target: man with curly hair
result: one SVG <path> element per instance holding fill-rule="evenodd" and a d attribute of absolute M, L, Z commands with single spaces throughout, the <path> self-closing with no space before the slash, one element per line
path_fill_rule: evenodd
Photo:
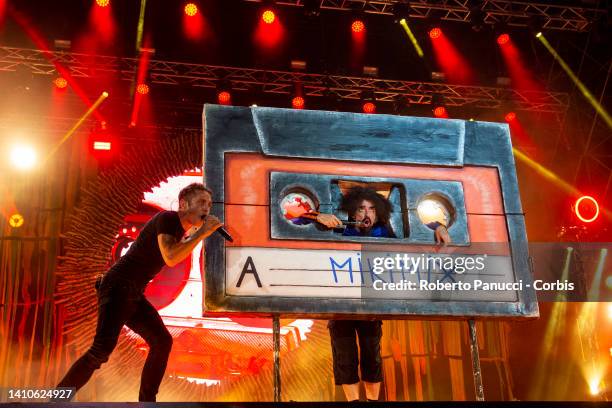
<path fill-rule="evenodd" d="M 382 334 L 382 320 L 330 320 L 328 324 L 331 339 L 334 377 L 336 385 L 342 385 L 347 401 L 359 401 L 359 382 L 358 367 L 361 366 L 361 379 L 364 383 L 367 400 L 378 401 L 382 376 L 382 361 L 380 345 Z M 340 208 L 348 213 L 349 221 L 356 223 L 345 227 L 343 236 L 396 237 L 390 225 L 391 202 L 371 188 L 353 187 L 343 197 Z M 342 226 L 342 222 L 332 214 L 318 214 L 317 221 L 329 228 L 336 228 Z M 358 355 L 357 339 L 359 343 L 360 359 Z"/>
<path fill-rule="evenodd" d="M 331 339 L 334 377 L 336 385 L 342 385 L 347 401 L 359 401 L 359 382 L 358 367 L 361 367 L 361 379 L 364 383 L 366 398 L 370 401 L 378 401 L 382 376 L 382 362 L 380 344 L 382 333 L 382 320 L 330 320 L 328 324 Z M 353 187 L 344 195 L 340 207 L 349 215 L 349 221 L 355 224 L 345 227 L 343 236 L 396 237 L 390 224 L 391 203 L 383 196 L 371 188 L 361 187 Z M 344 224 L 332 214 L 318 214 L 316 221 L 328 228 L 339 228 Z M 435 234 L 436 242 L 449 243 L 450 239 L 445 225 L 440 224 L 435 226 Z M 359 349 L 357 345 L 357 338 L 359 342 Z"/>

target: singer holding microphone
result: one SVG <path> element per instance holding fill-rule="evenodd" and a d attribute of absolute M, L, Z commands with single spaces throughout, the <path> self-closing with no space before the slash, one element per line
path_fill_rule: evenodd
<path fill-rule="evenodd" d="M 216 217 L 209 214 L 212 203 L 212 192 L 201 183 L 193 183 L 182 189 L 179 194 L 179 211 L 161 211 L 148 221 L 135 241 L 124 256 L 120 258 L 96 284 L 98 299 L 98 318 L 96 332 L 92 345 L 86 353 L 75 362 L 57 387 L 75 387 L 77 391 L 88 382 L 94 371 L 107 361 L 117 342 L 121 329 L 125 325 L 142 337 L 149 346 L 149 352 L 143 369 L 139 394 L 139 401 L 154 401 L 164 374 L 172 345 L 172 338 L 157 311 L 144 296 L 145 287 L 161 269 L 164 265 L 173 266 L 190 256 L 197 244 L 218 230 L 225 239 L 232 240 Z"/>

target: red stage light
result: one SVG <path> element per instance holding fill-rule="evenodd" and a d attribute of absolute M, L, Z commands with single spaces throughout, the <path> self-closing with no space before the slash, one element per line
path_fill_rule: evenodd
<path fill-rule="evenodd" d="M 291 102 L 294 109 L 303 109 L 305 105 L 305 101 L 303 97 L 297 96 L 293 98 Z"/>
<path fill-rule="evenodd" d="M 433 112 L 435 117 L 442 118 L 444 118 L 448 116 L 445 107 L 441 106 L 437 107 L 436 107 Z"/>
<path fill-rule="evenodd" d="M 509 34 L 505 33 L 504 33 L 497 37 L 497 42 L 499 45 L 503 45 L 508 43 L 510 41 L 510 37 Z"/>
<path fill-rule="evenodd" d="M 112 145 L 112 143 L 108 141 L 93 141 L 93 148 L 94 150 L 111 151 Z"/>
<path fill-rule="evenodd" d="M 367 102 L 363 104 L 362 108 L 364 113 L 369 114 L 374 113 L 376 109 L 376 105 L 374 103 L 370 102 Z"/>
<path fill-rule="evenodd" d="M 96 4 L 101 7 L 106 7 L 110 4 L 110 0 L 96 0 Z"/>
<path fill-rule="evenodd" d="M 58 77 L 53 81 L 55 86 L 59 89 L 64 89 L 67 87 L 68 83 L 66 79 L 62 77 Z"/>
<path fill-rule="evenodd" d="M 575 212 L 577 217 L 582 221 L 586 223 L 593 222 L 599 215 L 600 210 L 597 201 L 593 197 L 589 196 L 582 196 L 576 201 L 575 206 Z M 587 216 L 591 214 L 593 215 L 589 218 Z M 585 212 L 589 213 L 585 217 Z"/>
<path fill-rule="evenodd" d="M 142 84 L 138 84 L 137 89 L 136 89 L 139 94 L 144 95 L 148 94 L 149 92 L 149 87 L 147 84 L 141 83 Z"/>
<path fill-rule="evenodd" d="M 198 9 L 196 4 L 192 3 L 185 4 L 184 11 L 187 16 L 191 17 L 195 16 L 198 12 Z"/>
<path fill-rule="evenodd" d="M 356 20 L 352 22 L 351 28 L 354 33 L 360 33 L 364 31 L 365 29 L 365 24 L 360 20 Z"/>
<path fill-rule="evenodd" d="M 274 11 L 270 10 L 265 10 L 262 14 L 262 20 L 267 24 L 272 24 L 275 20 L 275 15 Z"/>
<path fill-rule="evenodd" d="M 514 112 L 510 112 L 505 115 L 505 121 L 507 122 L 511 122 L 515 120 L 516 118 L 516 114 Z"/>
<path fill-rule="evenodd" d="M 225 91 L 222 91 L 218 93 L 218 103 L 222 105 L 229 105 L 231 101 L 231 95 L 229 92 Z"/>
<path fill-rule="evenodd" d="M 442 34 L 442 30 L 439 28 L 435 27 L 429 31 L 429 35 L 431 39 L 435 39 L 439 38 Z"/>

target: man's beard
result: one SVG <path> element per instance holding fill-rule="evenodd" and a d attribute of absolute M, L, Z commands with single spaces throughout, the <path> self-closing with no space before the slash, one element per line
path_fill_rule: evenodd
<path fill-rule="evenodd" d="M 370 218 L 366 216 L 361 221 L 360 228 L 359 226 L 360 232 L 364 235 L 365 235 L 369 234 L 374 224 Z"/>

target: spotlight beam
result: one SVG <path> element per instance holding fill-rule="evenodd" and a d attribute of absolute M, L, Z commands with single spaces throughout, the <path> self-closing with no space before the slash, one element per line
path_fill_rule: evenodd
<path fill-rule="evenodd" d="M 580 196 L 584 195 L 582 192 L 572 185 L 564 180 L 547 168 L 531 158 L 516 148 L 514 146 L 512 149 L 515 157 L 522 162 L 529 166 L 539 174 L 561 188 L 561 190 L 573 196 Z M 608 219 L 612 219 L 612 211 L 601 207 L 600 211 L 604 213 Z"/>
<path fill-rule="evenodd" d="M 42 36 L 33 26 L 27 18 L 19 11 L 9 5 L 8 9 L 8 13 L 23 30 L 41 52 L 42 56 L 50 63 L 54 66 L 55 70 L 60 73 L 61 76 L 67 80 L 70 86 L 86 106 L 92 107 L 92 103 L 86 93 L 72 76 L 67 68 L 60 63 L 54 54 L 49 48 L 46 42 Z M 93 111 L 94 114 L 99 121 L 104 119 L 101 113 L 97 111 Z"/>
<path fill-rule="evenodd" d="M 412 31 L 408 25 L 406 19 L 401 19 L 399 24 L 403 27 L 415 49 L 415 50 L 420 58 L 424 58 L 424 53 Z"/>
<path fill-rule="evenodd" d="M 108 92 L 104 91 L 93 104 L 77 121 L 68 131 L 62 138 L 49 152 L 43 161 L 44 166 L 47 162 L 57 151 L 72 135 L 81 125 L 97 108 L 109 95 Z"/>
<path fill-rule="evenodd" d="M 146 4 L 146 0 L 141 0 L 140 10 L 138 24 L 137 28 L 136 47 L 137 54 L 141 47 L 142 43 L 143 34 L 144 28 L 144 23 Z"/>
<path fill-rule="evenodd" d="M 550 44 L 541 32 L 536 35 L 536 36 L 542 43 L 560 65 L 580 90 L 583 95 L 604 120 L 610 129 L 612 129 L 612 118 L 602 105 L 599 103 L 586 87 L 574 73 L 571 69 Z"/>
<path fill-rule="evenodd" d="M 603 300 L 600 296 L 600 291 L 601 285 L 603 281 L 603 275 L 604 269 L 606 262 L 606 258 L 609 251 L 605 248 L 601 248 L 599 253 L 598 262 L 595 269 L 595 272 L 592 279 L 591 286 L 587 295 L 587 302 L 598 302 Z"/>

